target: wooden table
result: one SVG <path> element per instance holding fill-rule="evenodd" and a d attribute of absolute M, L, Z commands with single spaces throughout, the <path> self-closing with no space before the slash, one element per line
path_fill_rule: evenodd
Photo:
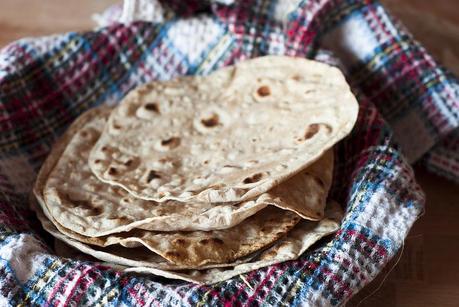
<path fill-rule="evenodd" d="M 426 213 L 414 226 L 405 243 L 404 250 L 396 267 L 388 274 L 389 269 L 394 268 L 395 260 L 387 266 L 385 271 L 372 283 L 352 299 L 348 306 L 392 306 L 459 306 L 459 264 L 457 260 L 459 253 L 459 186 L 426 172 L 419 167 L 415 167 L 417 178 L 427 195 Z M 23 37 L 45 35 L 70 31 L 91 29 L 94 25 L 90 18 L 91 14 L 101 11 L 110 5 L 119 2 L 112 0 L 86 0 L 72 1 L 46 0 L 1 0 L 0 5 L 0 48 L 9 42 Z M 416 0 L 383 0 L 395 15 L 399 16 L 406 24 L 429 49 L 433 53 L 454 71 L 459 72 L 459 0 L 438 0 L 434 1 Z M 449 31 L 437 33 L 445 21 Z M 441 20 L 440 24 L 435 20 Z M 386 280 L 382 283 L 384 276 Z M 429 21 L 433 26 L 429 26 Z M 369 298 L 365 297 L 372 294 Z"/>

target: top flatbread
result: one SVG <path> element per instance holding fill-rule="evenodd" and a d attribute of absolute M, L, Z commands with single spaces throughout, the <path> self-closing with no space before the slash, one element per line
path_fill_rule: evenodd
<path fill-rule="evenodd" d="M 53 149 L 39 173 L 34 190 L 36 196 L 43 199 L 54 219 L 76 233 L 87 236 L 98 237 L 139 228 L 146 230 L 166 231 L 189 230 L 212 230 L 232 227 L 270 204 L 296 213 L 305 219 L 316 220 L 323 218 L 326 197 L 332 181 L 333 153 L 330 151 L 305 170 L 274 189 L 272 193 L 264 193 L 255 199 L 238 204 L 187 203 L 185 205 L 176 201 L 158 202 L 137 199 L 121 188 L 101 182 L 92 174 L 87 164 L 89 152 L 98 139 L 111 109 L 107 108 L 98 108 L 88 111 L 76 120 Z"/>
<path fill-rule="evenodd" d="M 350 132 L 357 118 L 358 105 L 341 72 L 337 69 L 324 64 L 303 59 L 278 56 L 269 56 L 243 62 L 220 70 L 206 77 L 184 77 L 173 81 L 151 83 L 132 91 L 112 113 L 101 137 L 91 152 L 89 162 L 91 170 L 102 181 L 122 187 L 138 198 L 157 201 L 175 200 L 214 203 L 238 202 L 250 199 L 266 191 L 299 172 L 315 161 L 328 149 Z"/>

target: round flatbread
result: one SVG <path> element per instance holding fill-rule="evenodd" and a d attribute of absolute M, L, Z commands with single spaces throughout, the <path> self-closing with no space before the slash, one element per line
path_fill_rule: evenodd
<path fill-rule="evenodd" d="M 57 222 L 75 232 L 85 236 L 98 237 L 139 228 L 146 230 L 164 231 L 193 230 L 210 230 L 231 228 L 270 204 L 291 211 L 306 219 L 317 220 L 322 218 L 327 194 L 331 184 L 333 164 L 333 155 L 331 150 L 305 170 L 269 192 L 261 195 L 253 200 L 246 201 L 239 204 L 181 203 L 176 201 L 156 202 L 135 198 L 123 189 L 100 181 L 90 171 L 87 162 L 90 150 L 99 138 L 111 109 L 107 108 L 96 108 L 85 113 L 73 124 L 54 148 L 40 171 L 35 186 L 35 194 L 47 204 L 50 213 Z"/>
<path fill-rule="evenodd" d="M 172 81 L 151 83 L 131 91 L 121 103 L 111 114 L 104 131 L 91 152 L 89 160 L 90 168 L 100 180 L 123 188 L 138 198 L 160 202 L 174 200 L 183 202 L 234 203 L 252 199 L 300 172 L 315 161 L 337 142 L 350 132 L 357 118 L 358 104 L 342 74 L 338 69 L 321 63 L 304 59 L 279 56 L 266 56 L 221 69 L 208 76 L 183 77 Z"/>
<path fill-rule="evenodd" d="M 334 202 L 330 202 L 324 219 L 318 222 L 302 221 L 282 239 L 277 242 L 272 246 L 253 257 L 246 258 L 242 261 L 231 263 L 229 267 L 218 267 L 218 265 L 208 265 L 198 269 L 184 270 L 185 266 L 178 266 L 168 263 L 157 255 L 141 250 L 116 246 L 102 249 L 82 243 L 63 234 L 38 210 L 37 214 L 45 230 L 61 241 L 82 252 L 107 263 L 119 270 L 126 272 L 133 272 L 157 275 L 172 279 L 177 279 L 200 284 L 213 284 L 250 271 L 278 263 L 296 259 L 315 243 L 322 238 L 338 230 L 343 213 L 338 204 Z M 61 256 L 74 258 L 79 254 L 74 251 L 69 251 L 69 247 L 60 245 Z"/>

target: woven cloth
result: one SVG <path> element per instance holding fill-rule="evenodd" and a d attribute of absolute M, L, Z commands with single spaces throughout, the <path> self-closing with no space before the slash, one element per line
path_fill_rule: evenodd
<path fill-rule="evenodd" d="M 458 81 L 439 66 L 377 0 L 322 0 L 280 1 L 258 0 L 209 2 L 177 1 L 152 2 L 155 17 L 150 22 L 136 21 L 125 23 L 111 22 L 117 11 L 113 8 L 98 18 L 106 26 L 94 31 L 20 40 L 0 50 L 0 305 L 139 305 L 213 305 L 222 306 L 245 305 L 341 305 L 373 279 L 399 250 L 408 231 L 423 209 L 424 195 L 415 181 L 410 163 L 422 158 L 439 171 L 457 180 L 457 170 Z M 186 74 L 206 74 L 220 67 L 265 54 L 283 54 L 317 59 L 339 66 L 345 73 L 360 104 L 358 121 L 351 134 L 335 147 L 336 166 L 331 197 L 342 204 L 347 213 L 339 231 L 296 260 L 253 271 L 211 286 L 203 286 L 142 275 L 126 274 L 99 263 L 56 257 L 53 251 L 50 237 L 44 233 L 28 206 L 28 196 L 38 170 L 54 142 L 77 116 L 89 108 L 105 103 L 116 104 L 132 87 L 152 80 L 167 79 Z M 448 142 L 448 135 L 455 135 L 456 144 Z"/>

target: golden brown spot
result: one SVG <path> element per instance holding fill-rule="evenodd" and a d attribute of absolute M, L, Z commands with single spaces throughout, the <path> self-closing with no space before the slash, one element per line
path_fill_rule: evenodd
<path fill-rule="evenodd" d="M 126 217 L 119 217 L 115 219 L 117 220 L 116 221 L 120 223 L 127 223 L 132 221 L 128 218 Z"/>
<path fill-rule="evenodd" d="M 157 161 L 163 164 L 168 162 L 169 161 L 171 160 L 168 158 L 162 158 Z"/>
<path fill-rule="evenodd" d="M 270 88 L 267 86 L 262 86 L 260 87 L 259 87 L 257 91 L 258 95 L 263 97 L 267 96 L 271 94 Z"/>
<path fill-rule="evenodd" d="M 210 185 L 209 188 L 210 189 L 219 189 L 225 186 L 223 183 L 215 183 L 217 184 Z"/>
<path fill-rule="evenodd" d="M 132 165 L 133 161 L 130 159 L 128 160 L 123 164 L 128 167 Z"/>
<path fill-rule="evenodd" d="M 159 106 L 155 103 L 148 103 L 144 105 L 144 107 L 146 110 L 158 113 L 160 113 L 159 108 Z"/>
<path fill-rule="evenodd" d="M 121 129 L 121 126 L 117 124 L 114 124 L 113 127 L 116 131 L 117 130 Z"/>
<path fill-rule="evenodd" d="M 99 164 L 101 161 L 98 159 L 97 158 L 94 162 L 95 164 Z"/>
<path fill-rule="evenodd" d="M 81 134 L 81 136 L 85 138 L 86 136 L 87 138 L 88 133 L 85 131 L 83 131 L 79 134 Z"/>
<path fill-rule="evenodd" d="M 154 170 L 150 170 L 149 174 L 148 172 L 147 181 L 148 183 L 155 179 L 158 179 L 162 177 Z"/>
<path fill-rule="evenodd" d="M 295 75 L 291 78 L 296 81 L 300 81 L 301 79 L 302 78 L 298 75 Z"/>
<path fill-rule="evenodd" d="M 212 116 L 206 119 L 202 119 L 201 122 L 204 126 L 209 127 L 214 127 L 218 125 L 219 123 L 219 116 L 216 114 L 212 114 Z"/>
<path fill-rule="evenodd" d="M 104 146 L 100 149 L 104 152 L 108 150 L 109 149 L 105 146 Z"/>
<path fill-rule="evenodd" d="M 248 184 L 256 182 L 262 179 L 263 175 L 262 173 L 257 173 L 253 175 L 253 176 L 245 178 L 243 181 L 244 184 Z"/>
<path fill-rule="evenodd" d="M 154 89 L 156 88 L 154 87 L 156 87 L 154 83 L 147 83 L 149 84 L 145 84 L 144 87 L 145 89 L 150 91 Z"/>
<path fill-rule="evenodd" d="M 108 174 L 112 176 L 117 175 L 118 173 L 117 169 L 113 167 L 110 167 L 108 171 Z"/>
<path fill-rule="evenodd" d="M 207 160 L 206 160 L 202 163 L 206 165 L 210 162 Z"/>
<path fill-rule="evenodd" d="M 167 251 L 165 254 L 166 257 L 171 258 L 177 258 L 181 256 L 182 255 L 178 252 L 174 251 Z"/>

